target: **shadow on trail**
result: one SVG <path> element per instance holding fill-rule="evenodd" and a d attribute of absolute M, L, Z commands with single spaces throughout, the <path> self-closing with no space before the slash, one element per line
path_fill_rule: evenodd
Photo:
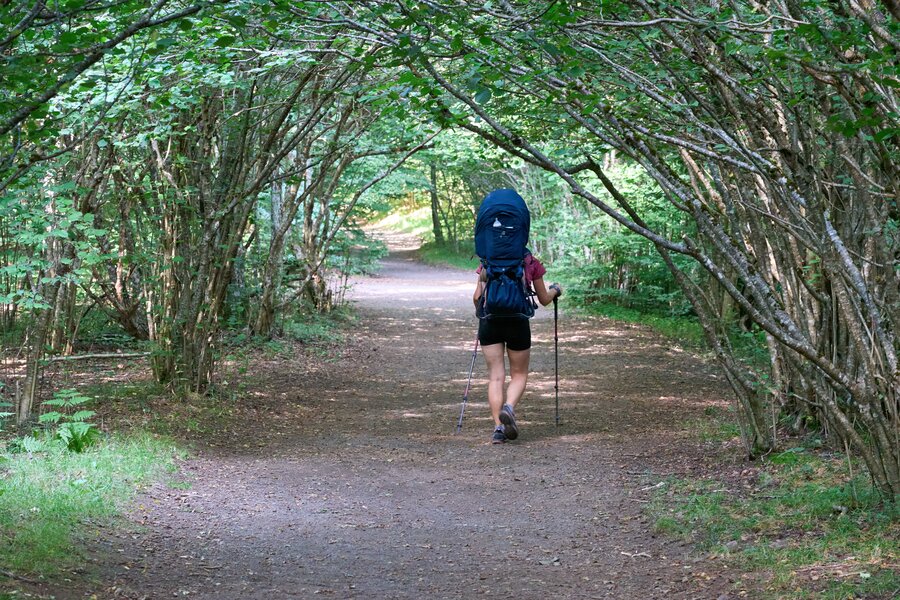
<path fill-rule="evenodd" d="M 353 296 L 361 317 L 345 354 L 312 381 L 278 368 L 260 374 L 268 401 L 300 406 L 307 412 L 303 422 L 273 424 L 264 420 L 251 426 L 259 441 L 253 450 L 202 456 L 187 463 L 182 474 L 190 489 L 151 488 L 131 516 L 137 527 L 107 539 L 109 554 L 102 558 L 108 590 L 123 598 L 187 597 L 216 599 L 335 598 L 469 598 L 499 595 L 521 599 L 572 598 L 717 598 L 731 587 L 732 576 L 711 561 L 693 556 L 683 544 L 658 538 L 641 510 L 649 497 L 640 474 L 693 468 L 700 452 L 683 424 L 708 406 L 724 404 L 720 383 L 697 360 L 639 329 L 616 327 L 605 321 L 569 318 L 561 306 L 560 398 L 562 426 L 554 427 L 552 310 L 541 310 L 532 323 L 535 341 L 528 392 L 519 410 L 521 440 L 502 446 L 491 446 L 484 363 L 479 355 L 463 431 L 454 434 L 477 325 L 470 300 L 475 277 L 470 273 L 422 266 L 407 252 L 394 252 L 376 276 L 357 281 Z"/>

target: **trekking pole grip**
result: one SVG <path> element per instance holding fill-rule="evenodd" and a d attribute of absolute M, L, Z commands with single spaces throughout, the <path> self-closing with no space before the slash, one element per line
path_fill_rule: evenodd
<path fill-rule="evenodd" d="M 555 290 L 556 294 L 553 300 L 555 304 L 558 299 L 558 298 L 562 296 L 562 291 L 559 285 L 560 284 L 553 282 L 549 287 L 549 289 Z"/>

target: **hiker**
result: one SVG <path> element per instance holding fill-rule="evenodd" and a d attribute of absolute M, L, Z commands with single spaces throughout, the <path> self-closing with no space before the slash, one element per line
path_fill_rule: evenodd
<path fill-rule="evenodd" d="M 476 224 L 476 251 L 483 263 L 477 270 L 478 277 L 473 299 L 480 320 L 478 336 L 489 372 L 488 400 L 494 422 L 492 444 L 501 444 L 519 437 L 515 417 L 515 407 L 522 397 L 526 386 L 530 358 L 531 336 L 529 319 L 534 313 L 533 296 L 545 307 L 561 295 L 562 291 L 557 283 L 547 287 L 544 281 L 546 270 L 542 264 L 526 247 L 530 218 L 523 199 L 514 190 L 505 189 L 492 192 L 483 200 Z M 510 368 L 510 381 L 504 393 L 506 374 L 504 353 L 508 356 Z"/>

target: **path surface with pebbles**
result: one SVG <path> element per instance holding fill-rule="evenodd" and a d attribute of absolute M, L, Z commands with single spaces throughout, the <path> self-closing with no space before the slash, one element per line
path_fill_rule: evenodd
<path fill-rule="evenodd" d="M 708 406 L 724 406 L 726 390 L 711 368 L 648 331 L 604 320 L 570 317 L 561 302 L 559 331 L 561 426 L 554 426 L 553 310 L 541 309 L 532 323 L 534 343 L 529 390 L 518 412 L 521 434 L 517 442 L 491 446 L 484 363 L 479 356 L 463 431 L 454 433 L 470 361 L 476 325 L 470 300 L 474 277 L 471 273 L 426 266 L 416 261 L 413 248 L 396 238 L 379 274 L 357 281 L 353 293 L 360 323 L 343 353 L 312 371 L 287 357 L 256 366 L 249 393 L 261 407 L 253 443 L 202 451 L 183 465 L 184 490 L 161 484 L 145 492 L 130 515 L 135 527 L 108 538 L 99 597 L 240 599 L 325 598 L 389 599 L 507 597 L 522 600 L 601 598 L 619 599 L 737 598 L 734 573 L 682 543 L 654 533 L 652 519 L 643 512 L 653 492 L 650 475 L 701 473 L 705 454 L 689 428 Z"/>

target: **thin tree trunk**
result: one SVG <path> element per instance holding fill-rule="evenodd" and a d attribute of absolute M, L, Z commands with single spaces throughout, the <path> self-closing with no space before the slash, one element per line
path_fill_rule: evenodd
<path fill-rule="evenodd" d="M 434 163 L 429 163 L 430 181 L 430 185 L 429 190 L 431 202 L 431 213 L 433 232 L 436 244 L 439 246 L 444 246 L 444 238 L 440 220 L 440 204 L 437 189 L 437 171 Z"/>

